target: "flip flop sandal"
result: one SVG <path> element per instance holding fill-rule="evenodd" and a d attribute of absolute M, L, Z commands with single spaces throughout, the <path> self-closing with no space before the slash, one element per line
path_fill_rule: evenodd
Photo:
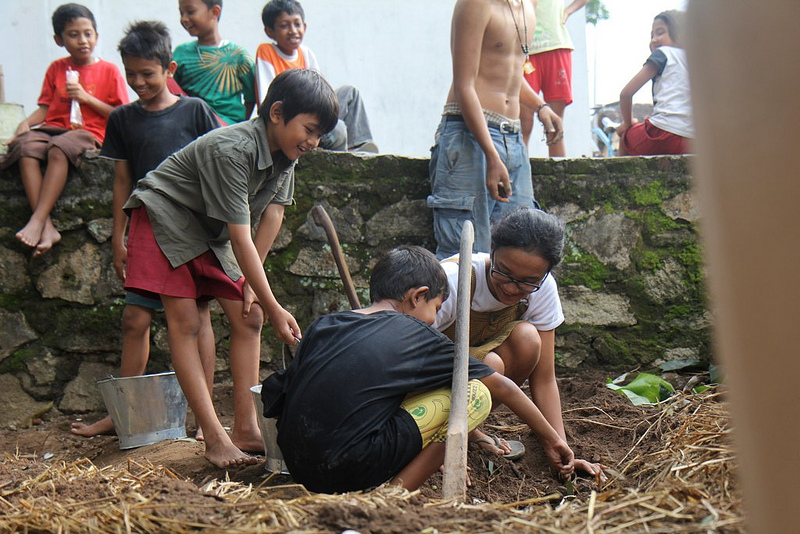
<path fill-rule="evenodd" d="M 525 447 L 520 441 L 514 440 L 505 440 L 511 449 L 511 451 L 501 456 L 511 461 L 519 460 L 525 453 Z M 483 438 L 469 442 L 480 446 L 481 443 L 493 445 L 499 448 L 501 443 L 500 438 L 496 435 L 489 434 L 488 436 L 492 441 Z"/>

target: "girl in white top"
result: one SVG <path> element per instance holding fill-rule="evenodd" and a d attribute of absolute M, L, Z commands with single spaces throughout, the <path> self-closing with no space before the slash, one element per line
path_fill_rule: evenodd
<path fill-rule="evenodd" d="M 694 135 L 686 54 L 679 41 L 680 30 L 684 17 L 683 11 L 664 11 L 655 17 L 652 28 L 650 46 L 651 54 L 640 71 L 629 81 L 620 94 L 620 109 L 623 121 L 616 131 L 620 138 L 620 155 L 684 154 L 690 151 L 689 142 Z M 651 79 L 653 83 L 653 114 L 642 123 L 632 124 L 632 99 L 634 94 Z"/>
<path fill-rule="evenodd" d="M 564 226 L 556 217 L 532 208 L 517 208 L 493 225 L 491 236 L 491 253 L 473 254 L 473 285 L 470 320 L 470 354 L 479 358 L 520 386 L 528 379 L 532 399 L 554 430 L 566 441 L 558 387 L 555 376 L 555 329 L 564 319 L 556 283 L 550 272 L 563 258 Z M 450 294 L 438 312 L 433 326 L 452 338 L 458 287 L 458 257 L 452 257 L 442 262 L 450 283 Z M 505 455 L 513 452 L 518 443 L 490 437 L 475 429 L 470 435 L 470 441 L 492 452 Z M 604 466 L 576 458 L 575 468 L 605 481 Z"/>

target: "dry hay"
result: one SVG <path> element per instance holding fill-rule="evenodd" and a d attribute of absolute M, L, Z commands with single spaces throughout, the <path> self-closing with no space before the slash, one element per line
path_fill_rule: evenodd
<path fill-rule="evenodd" d="M 639 439 L 622 462 L 611 471 L 611 480 L 600 490 L 565 497 L 554 495 L 512 503 L 461 504 L 428 499 L 419 494 L 385 486 L 372 492 L 332 496 L 312 494 L 299 485 L 270 486 L 269 478 L 257 486 L 214 480 L 200 488 L 163 467 L 129 462 L 128 466 L 99 468 L 87 460 L 68 463 L 45 464 L 27 456 L 9 455 L 0 464 L 0 532 L 195 532 L 199 530 L 234 532 L 339 532 L 348 528 L 368 532 L 546 532 L 550 533 L 677 532 L 745 532 L 740 494 L 735 481 L 735 456 L 729 444 L 730 423 L 719 392 L 712 390 L 703 394 L 680 394 L 667 401 L 645 421 Z M 659 437 L 660 449 L 648 451 L 644 443 L 656 443 L 652 438 Z"/>

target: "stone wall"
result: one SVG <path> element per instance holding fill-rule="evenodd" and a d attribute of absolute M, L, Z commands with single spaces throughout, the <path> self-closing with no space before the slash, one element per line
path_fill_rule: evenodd
<path fill-rule="evenodd" d="M 698 360 L 702 365 L 709 362 L 709 316 L 705 308 L 702 266 L 696 227 L 698 216 L 691 192 L 688 159 L 663 157 L 596 160 L 533 160 L 534 185 L 543 207 L 565 220 L 568 231 L 566 259 L 557 272 L 567 322 L 557 330 L 558 365 L 569 367 L 647 368 L 666 360 Z M 52 406 L 69 413 L 103 408 L 93 381 L 115 372 L 119 365 L 120 329 L 123 290 L 110 262 L 112 164 L 91 158 L 71 178 L 52 216 L 64 239 L 43 258 L 36 258 L 13 237 L 30 214 L 16 168 L 0 175 L 0 388 L 7 392 L 7 403 L 28 416 L 0 414 L 0 426 L 23 423 Z M 286 219 L 266 266 L 276 296 L 304 327 L 321 314 L 349 307 L 324 234 L 307 215 L 315 203 L 322 203 L 334 222 L 363 304 L 368 302 L 368 275 L 377 255 L 396 244 L 413 243 L 433 248 L 432 218 L 424 203 L 428 193 L 427 160 L 388 156 L 362 157 L 340 153 L 315 153 L 300 160 L 297 173 L 296 206 L 287 209 Z M 164 316 L 157 316 L 152 329 L 153 346 L 149 371 L 156 372 L 169 368 Z M 218 346 L 218 379 L 227 377 L 228 329 L 218 307 L 212 307 Z M 265 327 L 262 369 L 278 366 L 290 353 Z"/>

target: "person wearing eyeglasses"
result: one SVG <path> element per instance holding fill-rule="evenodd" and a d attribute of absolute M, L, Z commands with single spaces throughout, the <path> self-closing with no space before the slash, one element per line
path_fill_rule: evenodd
<path fill-rule="evenodd" d="M 522 207 L 512 211 L 494 224 L 491 231 L 491 252 L 472 254 L 469 354 L 479 359 L 520 386 L 528 379 L 532 399 L 553 429 L 566 441 L 558 387 L 555 376 L 555 329 L 564 319 L 556 282 L 550 271 L 562 260 L 565 235 L 563 223 L 554 216 L 533 208 Z M 458 282 L 458 255 L 441 261 L 450 284 L 450 293 L 438 313 L 433 326 L 454 340 Z M 476 429 L 469 435 L 469 441 L 486 450 L 513 460 L 525 453 L 522 443 L 488 435 Z M 575 469 L 604 479 L 603 465 L 576 458 Z"/>

